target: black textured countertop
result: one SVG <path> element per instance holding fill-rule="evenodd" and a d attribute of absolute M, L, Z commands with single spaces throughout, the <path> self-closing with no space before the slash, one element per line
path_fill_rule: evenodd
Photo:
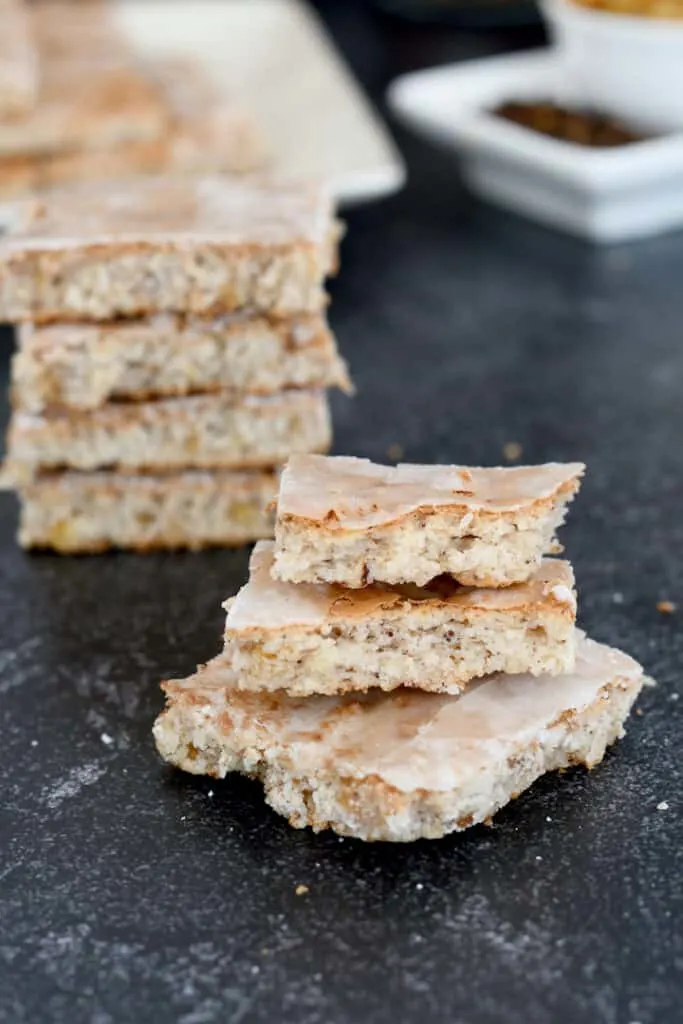
<path fill-rule="evenodd" d="M 219 783 L 166 770 L 155 756 L 149 728 L 161 705 L 159 678 L 186 674 L 220 648 L 222 599 L 244 582 L 248 552 L 62 559 L 24 556 L 13 545 L 14 501 L 1 497 L 0 796 L 0 1022 L 63 1024 L 338 1024 L 441 1021 L 468 1024 L 667 1024 L 682 1020 L 681 804 L 683 597 L 683 234 L 610 250 L 595 250 L 479 205 L 462 191 L 451 159 L 399 132 L 413 179 L 402 196 L 351 213 L 331 317 L 359 387 L 355 401 L 335 397 L 336 451 L 383 459 L 389 445 L 401 444 L 408 460 L 496 464 L 507 441 L 523 445 L 525 461 L 584 459 L 590 469 L 563 536 L 580 585 L 580 621 L 596 638 L 625 647 L 659 682 L 642 696 L 625 738 L 590 775 L 580 769 L 545 778 L 498 816 L 493 827 L 408 846 L 371 845 L 293 830 L 264 806 L 259 786 L 236 778 Z M 511 40 L 410 31 L 364 18 L 356 5 L 329 8 L 333 29 L 375 95 L 390 74 L 436 59 L 502 47 Z M 668 617 L 655 609 L 662 598 L 680 604 Z"/>

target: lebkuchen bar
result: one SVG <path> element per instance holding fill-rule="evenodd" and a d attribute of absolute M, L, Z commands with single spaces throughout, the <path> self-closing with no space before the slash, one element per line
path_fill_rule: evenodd
<path fill-rule="evenodd" d="M 43 415 L 15 412 L 8 431 L 5 480 L 19 485 L 43 471 L 67 468 L 89 471 L 108 468 L 131 472 L 166 472 L 191 468 L 215 469 L 272 467 L 285 461 L 290 451 L 324 450 L 329 446 L 331 429 L 325 393 L 295 390 L 264 396 L 244 396 L 236 399 L 230 392 L 132 403 L 112 403 L 91 411 L 60 411 Z"/>
<path fill-rule="evenodd" d="M 157 747 L 164 760 L 189 772 L 221 778 L 235 770 L 263 781 L 267 802 L 296 827 L 327 828 L 365 840 L 409 841 L 437 837 L 484 822 L 546 772 L 582 763 L 592 768 L 622 733 L 626 717 L 645 680 L 641 666 L 620 651 L 589 640 L 575 627 L 576 601 L 572 568 L 566 561 L 542 557 L 568 498 L 575 492 L 583 467 L 549 465 L 515 470 L 441 466 L 399 467 L 396 473 L 358 459 L 291 460 L 278 499 L 278 530 L 285 509 L 314 524 L 353 526 L 365 561 L 373 550 L 372 525 L 398 524 L 390 542 L 396 559 L 402 552 L 401 583 L 371 582 L 353 588 L 334 581 L 292 582 L 274 578 L 275 548 L 269 541 L 255 545 L 247 584 L 228 602 L 223 652 L 187 679 L 162 683 L 168 705 L 153 727 Z M 508 533 L 528 527 L 539 534 L 524 560 L 508 558 L 506 571 L 523 572 L 525 580 L 492 587 L 469 587 L 453 579 L 462 562 L 437 562 L 444 573 L 417 585 L 432 569 L 434 551 L 445 558 L 448 536 L 464 537 L 466 515 L 479 538 L 488 524 L 478 563 L 466 571 L 489 570 L 497 539 L 504 558 Z M 432 536 L 429 559 L 416 538 Z"/>
<path fill-rule="evenodd" d="M 354 589 L 376 581 L 390 584 L 411 583 L 422 585 L 440 574 L 448 574 L 465 585 L 501 588 L 528 579 L 538 568 L 544 555 L 558 551 L 555 531 L 564 519 L 567 506 L 579 488 L 584 466 L 580 463 L 488 468 L 415 465 L 382 466 L 354 457 L 324 457 L 304 454 L 292 457 L 282 476 L 277 513 L 273 576 L 287 582 L 335 583 Z"/>
<path fill-rule="evenodd" d="M 103 122 L 125 115 L 126 133 L 121 138 L 105 132 L 101 123 L 97 134 L 60 140 L 58 136 L 53 136 L 54 151 L 32 150 L 28 139 L 26 152 L 0 156 L 0 200 L 14 199 L 24 194 L 66 184 L 130 178 L 134 175 L 240 173 L 257 170 L 267 165 L 270 157 L 267 143 L 255 119 L 236 102 L 219 95 L 199 66 L 187 61 L 156 59 L 145 64 L 146 79 L 141 87 L 154 94 L 162 112 L 157 126 L 145 132 L 141 119 L 141 104 L 136 104 L 129 117 L 124 107 L 135 99 L 129 80 L 139 76 L 139 70 L 107 69 L 107 62 L 81 71 L 89 76 L 91 108 L 94 103 L 92 89 L 99 80 L 113 93 L 102 115 Z M 51 3 L 40 3 L 39 12 L 51 7 Z M 38 115 L 34 115 L 36 139 L 38 135 Z M 83 105 L 83 90 L 74 90 Z M 52 102 L 42 99 L 49 111 Z M 75 125 L 82 124 L 81 118 L 75 117 Z"/>
<path fill-rule="evenodd" d="M 76 52 L 71 60 L 40 60 L 40 83 L 35 104 L 25 116 L 0 121 L 0 159 L 16 158 L 27 161 L 32 157 L 44 157 L 78 151 L 94 151 L 110 149 L 126 143 L 158 141 L 167 133 L 172 113 L 159 85 L 130 60 L 108 57 L 99 62 L 84 61 L 80 54 Z M 4 0 L 0 0 L 0 13 Z"/>
<path fill-rule="evenodd" d="M 458 696 L 402 690 L 387 694 L 375 689 L 363 695 L 292 697 L 285 693 L 249 692 L 239 689 L 239 676 L 218 657 L 187 679 L 163 683 L 168 705 L 153 727 L 157 747 L 163 759 L 189 772 L 221 778 L 233 770 L 263 780 L 267 802 L 296 828 L 333 829 L 340 834 L 368 840 L 404 841 L 438 837 L 489 820 L 501 807 L 530 786 L 542 773 L 583 763 L 591 768 L 603 759 L 606 748 L 624 733 L 623 724 L 645 680 L 641 666 L 620 651 L 592 641 L 576 631 L 576 664 L 562 676 L 491 675 Z"/>
<path fill-rule="evenodd" d="M 573 571 L 566 561 L 545 559 L 527 582 L 497 589 L 459 587 L 451 578 L 439 578 L 427 586 L 374 584 L 354 591 L 332 584 L 286 584 L 272 578 L 273 543 L 261 540 L 252 553 L 249 582 L 228 602 L 223 659 L 234 669 L 237 687 L 256 690 L 284 690 L 293 695 L 328 694 L 377 688 L 388 691 L 404 686 L 437 692 L 459 693 L 474 679 L 495 672 L 559 675 L 572 669 L 574 662 L 574 630 L 576 607 Z"/>
<path fill-rule="evenodd" d="M 259 538 L 272 536 L 272 503 L 277 491 L 277 475 L 274 471 L 190 470 L 171 473 L 122 473 L 114 471 L 90 472 L 67 471 L 39 474 L 20 486 L 21 511 L 18 539 L 23 548 L 48 548 L 62 554 L 95 554 L 115 547 L 143 552 L 157 549 L 227 547 L 245 544 Z"/>
<path fill-rule="evenodd" d="M 217 86 L 199 60 L 141 55 L 121 29 L 117 2 L 72 3 L 67 0 L 22 0 L 1 0 L 0 11 L 0 199 L 2 203 L 60 185 L 129 178 L 136 175 L 242 173 L 263 169 L 270 162 L 270 147 L 258 123 L 236 98 Z M 3 224 L 7 216 L 3 205 L 0 214 Z"/>
<path fill-rule="evenodd" d="M 217 176 L 194 179 L 144 178 L 53 192 L 42 201 L 27 200 L 15 206 L 10 229 L 0 240 L 0 318 L 8 321 L 109 320 L 168 312 L 210 317 L 248 308 L 276 317 L 319 312 L 326 304 L 323 279 L 336 268 L 340 228 L 334 219 L 331 199 L 324 189 L 299 183 L 269 183 Z"/>
<path fill-rule="evenodd" d="M 308 314 L 275 321 L 249 310 L 211 319 L 164 314 L 140 320 L 90 324 L 76 322 L 37 326 L 22 323 L 18 330 L 18 347 L 12 366 L 12 404 L 26 412 L 41 413 L 52 408 L 94 409 L 112 400 L 136 401 L 224 390 L 243 394 L 266 395 L 289 389 L 320 389 L 337 386 L 347 391 L 351 388 L 347 368 L 337 351 L 336 343 L 322 314 Z"/>

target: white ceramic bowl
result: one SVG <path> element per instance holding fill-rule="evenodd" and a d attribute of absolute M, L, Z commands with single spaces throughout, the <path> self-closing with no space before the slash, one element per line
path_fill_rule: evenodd
<path fill-rule="evenodd" d="M 642 127 L 662 130 L 683 128 L 683 21 L 631 16 L 587 8 L 568 0 L 542 0 L 543 12 L 564 65 L 564 75 L 584 101 L 602 112 L 611 113 Z"/>
<path fill-rule="evenodd" d="M 556 98 L 563 94 L 567 79 L 555 49 L 493 57 L 415 72 L 394 80 L 387 95 L 392 110 L 402 119 L 431 138 L 460 152 L 462 173 L 472 189 L 488 200 L 527 216 L 600 243 L 622 242 L 683 228 L 683 133 L 668 133 L 637 143 L 602 150 L 574 145 L 529 130 L 491 113 L 503 100 L 527 100 Z"/>

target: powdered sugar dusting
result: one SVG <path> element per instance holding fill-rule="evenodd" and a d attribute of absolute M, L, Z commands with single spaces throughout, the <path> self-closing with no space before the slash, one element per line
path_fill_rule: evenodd
<path fill-rule="evenodd" d="M 43 795 L 43 801 L 48 808 L 53 809 L 57 808 L 65 801 L 77 796 L 84 787 L 95 784 L 107 771 L 107 766 L 97 762 L 91 762 L 79 767 L 74 768 Z"/>

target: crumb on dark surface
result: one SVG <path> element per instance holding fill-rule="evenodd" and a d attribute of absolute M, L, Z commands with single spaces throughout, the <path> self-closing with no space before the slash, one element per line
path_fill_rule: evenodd
<path fill-rule="evenodd" d="M 659 600 L 656 605 L 657 611 L 665 615 L 673 614 L 676 610 L 677 607 L 675 603 L 669 600 Z"/>
<path fill-rule="evenodd" d="M 523 454 L 523 446 L 517 442 L 508 442 L 503 446 L 502 453 L 507 462 L 514 462 L 519 460 Z"/>

